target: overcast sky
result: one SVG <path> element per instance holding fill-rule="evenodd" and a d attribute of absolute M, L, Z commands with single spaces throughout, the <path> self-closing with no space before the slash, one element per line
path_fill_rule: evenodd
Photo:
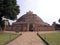
<path fill-rule="evenodd" d="M 41 19 L 42 17 L 42 20 L 50 24 L 52 24 L 55 20 L 58 24 L 58 20 L 60 17 L 60 0 L 17 0 L 18 5 L 20 6 L 20 10 L 21 10 L 19 15 L 18 18 L 30 10 L 34 13 L 37 14 Z"/>

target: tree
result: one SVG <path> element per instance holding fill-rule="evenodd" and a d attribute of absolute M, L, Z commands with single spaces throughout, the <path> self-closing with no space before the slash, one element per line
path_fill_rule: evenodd
<path fill-rule="evenodd" d="M 55 26 L 56 25 L 56 21 L 55 23 L 54 21 L 52 25 Z"/>
<path fill-rule="evenodd" d="M 18 14 L 19 14 L 19 7 L 16 2 L 18 1 L 14 0 L 0 0 L 0 18 L 4 17 L 8 19 L 15 20 L 16 19 Z"/>
<path fill-rule="evenodd" d="M 58 20 L 59 22 L 60 24 L 60 19 Z"/>
<path fill-rule="evenodd" d="M 20 12 L 18 4 L 17 6 L 17 1 L 15 0 L 0 0 L 0 24 L 1 26 L 2 18 L 2 17 L 12 20 L 18 19 L 17 18 L 17 16 Z"/>

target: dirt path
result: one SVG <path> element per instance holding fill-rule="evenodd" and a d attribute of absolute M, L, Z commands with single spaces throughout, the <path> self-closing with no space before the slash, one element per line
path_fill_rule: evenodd
<path fill-rule="evenodd" d="M 45 45 L 45 43 L 37 36 L 36 32 L 24 32 L 23 31 L 22 36 L 19 37 L 13 41 L 6 45 Z"/>

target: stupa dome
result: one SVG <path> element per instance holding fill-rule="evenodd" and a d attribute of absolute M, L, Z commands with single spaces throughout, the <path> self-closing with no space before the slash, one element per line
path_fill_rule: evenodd
<path fill-rule="evenodd" d="M 39 30 L 43 31 L 48 30 L 53 30 L 55 29 L 51 26 L 49 26 L 49 24 L 43 21 L 40 17 L 33 13 L 33 12 L 30 11 L 28 12 L 27 13 L 23 15 L 18 19 L 17 20 L 16 22 L 12 24 L 12 28 L 13 30 L 24 31 L 41 31 Z"/>
<path fill-rule="evenodd" d="M 32 14 L 34 13 L 30 11 L 28 12 L 22 16 L 16 21 L 19 22 L 24 22 L 31 23 L 35 23 L 44 25 L 48 24 L 44 22 L 40 17 L 35 14 Z"/>

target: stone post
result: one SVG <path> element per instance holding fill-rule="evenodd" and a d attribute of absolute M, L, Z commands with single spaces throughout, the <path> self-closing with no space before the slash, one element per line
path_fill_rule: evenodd
<path fill-rule="evenodd" d="M 33 24 L 33 31 L 37 31 L 35 29 L 35 24 Z"/>
<path fill-rule="evenodd" d="M 29 24 L 27 24 L 27 31 L 29 31 Z"/>
<path fill-rule="evenodd" d="M 5 27 L 4 30 L 5 32 L 6 28 L 8 28 L 8 20 L 5 20 L 5 25 L 4 23 Z"/>

